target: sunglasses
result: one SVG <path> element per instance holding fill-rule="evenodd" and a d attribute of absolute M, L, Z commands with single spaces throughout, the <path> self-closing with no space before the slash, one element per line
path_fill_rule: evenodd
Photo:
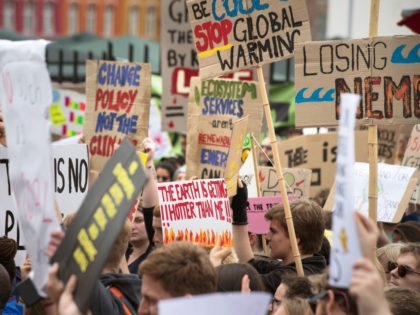
<path fill-rule="evenodd" d="M 388 270 L 393 270 L 397 268 L 397 273 L 400 278 L 404 278 L 407 274 L 412 273 L 419 275 L 420 275 L 420 272 L 417 272 L 405 265 L 399 265 L 395 263 L 392 263 L 388 262 Z M 393 269 L 389 269 L 390 266 L 394 266 L 394 268 Z M 394 265 L 391 265 L 392 264 Z"/>

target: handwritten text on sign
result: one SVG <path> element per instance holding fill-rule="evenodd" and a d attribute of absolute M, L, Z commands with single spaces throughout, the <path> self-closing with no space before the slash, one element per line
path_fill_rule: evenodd
<path fill-rule="evenodd" d="M 109 157 L 113 155 L 117 145 L 121 143 L 122 139 L 127 135 L 135 146 L 139 145 L 142 139 L 146 137 L 148 128 L 151 84 L 150 65 L 103 61 L 87 61 L 87 99 L 88 105 L 86 115 L 86 122 L 84 133 L 89 145 L 89 151 L 92 157 L 92 165 L 94 170 L 101 170 Z"/>
<path fill-rule="evenodd" d="M 218 76 L 224 73 L 290 58 L 293 54 L 295 43 L 311 40 L 308 16 L 305 1 L 300 0 L 278 1 L 252 0 L 227 1 L 215 0 L 188 0 L 187 5 L 196 48 L 200 65 L 200 78 L 205 79 Z"/>
<path fill-rule="evenodd" d="M 403 160 L 402 165 L 417 168 L 417 170 L 420 170 L 420 124 L 414 126 L 409 139 L 404 156 Z M 418 183 L 417 187 L 410 200 L 411 204 L 412 203 L 420 204 L 420 183 Z"/>
<path fill-rule="evenodd" d="M 248 228 L 250 232 L 258 234 L 265 234 L 269 232 L 269 221 L 265 219 L 265 215 L 270 208 L 274 206 L 282 203 L 281 196 L 277 196 L 273 197 L 262 197 L 248 198 L 248 203 L 247 211 L 249 224 Z M 297 197 L 293 195 L 288 195 L 289 201 L 297 200 Z"/>
<path fill-rule="evenodd" d="M 415 36 L 381 37 L 369 39 L 341 41 L 311 42 L 297 45 L 296 50 L 296 126 L 302 127 L 309 126 L 330 126 L 338 124 L 340 100 L 342 93 L 354 93 L 361 96 L 356 115 L 356 124 L 366 123 L 368 117 L 378 124 L 416 124 L 420 118 L 420 74 L 418 70 L 420 62 L 419 51 L 420 35 Z"/>
<path fill-rule="evenodd" d="M 206 115 L 227 115 L 239 118 L 249 115 L 248 132 L 253 132 L 258 139 L 262 125 L 262 109 L 258 89 L 256 82 L 250 81 L 240 81 L 223 79 L 211 80 L 200 80 L 197 76 L 191 80 L 191 90 L 189 99 L 188 110 L 189 115 L 197 114 Z"/>
<path fill-rule="evenodd" d="M 213 246 L 220 240 L 222 246 L 227 247 L 232 247 L 231 211 L 225 183 L 224 179 L 214 179 L 210 180 L 199 180 L 167 183 L 163 183 L 158 185 L 159 198 L 164 240 L 165 244 L 178 240 L 188 241 L 205 246 Z"/>

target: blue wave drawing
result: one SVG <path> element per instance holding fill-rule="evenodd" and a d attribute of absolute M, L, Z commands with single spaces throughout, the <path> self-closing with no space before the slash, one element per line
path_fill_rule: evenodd
<path fill-rule="evenodd" d="M 420 63 L 420 55 L 419 57 L 420 49 L 420 43 L 414 46 L 409 52 L 407 57 L 404 57 L 402 53 L 406 46 L 406 44 L 401 45 L 396 48 L 393 53 L 391 59 L 391 63 L 401 64 L 405 64 Z"/>
<path fill-rule="evenodd" d="M 295 98 L 295 103 L 299 103 L 318 102 L 333 102 L 334 100 L 333 95 L 335 91 L 334 89 L 329 89 L 323 96 L 323 97 L 320 96 L 321 92 L 325 89 L 323 87 L 319 88 L 318 88 L 314 91 L 312 93 L 309 97 L 305 97 L 304 94 L 307 89 L 309 88 L 305 87 L 298 91 L 298 92 Z"/>

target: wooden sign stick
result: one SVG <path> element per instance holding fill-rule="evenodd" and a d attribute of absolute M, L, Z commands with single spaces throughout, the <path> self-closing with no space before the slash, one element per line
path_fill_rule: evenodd
<path fill-rule="evenodd" d="M 259 64 L 257 68 L 258 81 L 260 92 L 262 99 L 263 107 L 270 139 L 270 143 L 272 148 L 274 161 L 274 165 L 284 207 L 286 221 L 293 254 L 295 261 L 297 276 L 304 276 L 302 263 L 297 241 L 288 198 L 285 185 L 279 153 L 276 137 L 272 121 L 270 106 L 266 89 L 262 68 Z"/>
<path fill-rule="evenodd" d="M 369 160 L 369 193 L 368 197 L 369 203 L 369 217 L 372 221 L 377 222 L 377 198 L 378 200 L 377 191 L 378 157 L 378 141 L 377 134 L 378 132 L 377 125 L 375 125 L 371 122 L 368 126 L 368 138 Z M 371 0 L 370 20 L 369 29 L 369 37 L 372 38 L 377 36 L 378 30 L 379 4 L 379 0 Z"/>

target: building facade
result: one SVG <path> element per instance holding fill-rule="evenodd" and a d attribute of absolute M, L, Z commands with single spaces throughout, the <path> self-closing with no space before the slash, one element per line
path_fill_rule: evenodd
<path fill-rule="evenodd" d="M 131 35 L 158 41 L 160 37 L 160 0 L 0 0 L 0 28 L 6 28 L 27 35 L 49 38 L 59 36 L 66 36 L 84 32 L 88 32 L 106 37 L 126 35 Z"/>

